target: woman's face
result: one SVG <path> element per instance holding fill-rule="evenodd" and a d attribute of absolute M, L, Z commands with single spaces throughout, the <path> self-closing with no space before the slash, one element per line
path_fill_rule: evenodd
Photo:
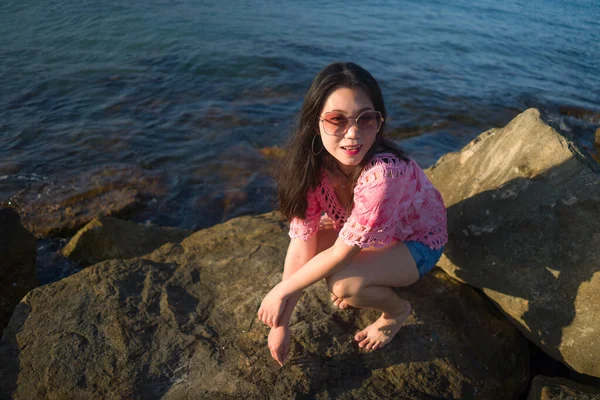
<path fill-rule="evenodd" d="M 340 168 L 346 174 L 352 173 L 356 166 L 360 163 L 375 141 L 376 133 L 363 134 L 358 130 L 355 119 L 366 111 L 376 111 L 370 98 L 362 88 L 349 88 L 341 87 L 332 92 L 326 100 L 320 114 L 319 131 L 324 147 L 337 161 Z M 327 133 L 332 133 L 334 125 L 322 120 L 324 118 L 334 122 L 348 120 L 349 125 L 344 134 L 334 136 Z"/>

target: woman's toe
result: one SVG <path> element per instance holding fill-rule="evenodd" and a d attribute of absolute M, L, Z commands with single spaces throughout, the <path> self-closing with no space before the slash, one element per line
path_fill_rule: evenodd
<path fill-rule="evenodd" d="M 359 347 L 363 348 L 369 344 L 370 343 L 370 339 L 367 338 L 363 340 L 359 343 Z"/>
<path fill-rule="evenodd" d="M 366 338 L 367 334 L 363 331 L 359 331 L 355 336 L 354 339 L 359 342 Z"/>

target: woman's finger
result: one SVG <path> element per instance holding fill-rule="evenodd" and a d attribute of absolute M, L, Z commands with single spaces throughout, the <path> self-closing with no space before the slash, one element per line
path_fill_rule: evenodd
<path fill-rule="evenodd" d="M 273 359 L 280 365 L 281 365 L 280 357 L 277 350 L 271 350 L 271 354 Z"/>
<path fill-rule="evenodd" d="M 277 349 L 276 356 L 276 360 L 279 364 L 281 366 L 283 365 L 282 354 L 282 347 L 280 347 Z"/>

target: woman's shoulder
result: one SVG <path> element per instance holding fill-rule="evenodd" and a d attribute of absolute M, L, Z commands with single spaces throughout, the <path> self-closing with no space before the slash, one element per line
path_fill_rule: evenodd
<path fill-rule="evenodd" d="M 413 161 L 409 158 L 404 159 L 393 153 L 389 152 L 383 152 L 381 153 L 376 153 L 365 167 L 359 178 L 358 183 L 367 183 L 376 180 L 388 178 L 397 178 L 404 175 L 409 170 L 413 168 Z"/>

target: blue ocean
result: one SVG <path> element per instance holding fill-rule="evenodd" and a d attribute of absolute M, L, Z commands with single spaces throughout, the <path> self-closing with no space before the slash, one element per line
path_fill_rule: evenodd
<path fill-rule="evenodd" d="M 600 3 L 596 0 L 487 0 L 473 1 L 409 0 L 401 1 L 371 0 L 323 3 L 319 1 L 226 0 L 68 1 L 3 0 L 0 9 L 0 202 L 32 184 L 71 177 L 105 164 L 122 163 L 161 173 L 165 178 L 168 194 L 151 202 L 137 220 L 190 229 L 206 227 L 239 215 L 259 213 L 273 209 L 274 184 L 260 149 L 281 145 L 290 131 L 296 113 L 315 73 L 332 61 L 354 61 L 369 70 L 381 83 L 389 114 L 388 134 L 425 168 L 445 153 L 456 151 L 486 129 L 502 126 L 528 107 L 540 108 L 594 153 L 594 133 L 600 124 Z M 231 197 L 231 192 L 246 194 Z"/>

